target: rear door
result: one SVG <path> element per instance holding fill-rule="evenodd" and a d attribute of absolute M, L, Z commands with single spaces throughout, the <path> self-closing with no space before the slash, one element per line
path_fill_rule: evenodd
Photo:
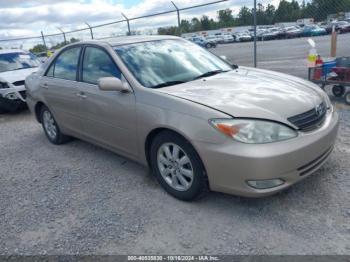
<path fill-rule="evenodd" d="M 125 93 L 114 91 L 101 91 L 97 84 L 99 78 L 106 77 L 115 77 L 121 79 L 127 86 L 128 84 L 122 75 L 120 70 L 106 50 L 102 47 L 89 45 L 85 47 L 81 64 L 81 74 L 78 88 L 81 95 L 81 119 L 83 120 L 84 134 L 91 139 L 122 152 L 127 155 L 136 156 L 137 152 L 136 133 L 135 97 L 133 92 Z"/>
<path fill-rule="evenodd" d="M 82 50 L 82 46 L 76 46 L 63 50 L 61 54 L 53 61 L 45 75 L 41 79 L 40 84 L 47 105 L 52 112 L 61 129 L 69 129 L 78 132 L 82 129 L 81 122 L 79 118 L 79 113 L 81 100 L 79 99 L 77 89 L 77 76 L 80 54 Z"/>

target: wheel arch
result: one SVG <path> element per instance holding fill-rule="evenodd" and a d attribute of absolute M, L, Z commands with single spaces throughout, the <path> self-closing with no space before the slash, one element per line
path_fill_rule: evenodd
<path fill-rule="evenodd" d="M 158 134 L 159 134 L 166 131 L 173 133 L 181 137 L 185 140 L 193 147 L 201 161 L 204 169 L 205 169 L 205 166 L 200 156 L 200 155 L 195 147 L 185 135 L 173 129 L 165 127 L 159 127 L 150 131 L 147 136 L 145 140 L 144 149 L 144 151 L 147 163 L 149 167 L 151 166 L 150 163 L 150 150 L 152 142 Z"/>
<path fill-rule="evenodd" d="M 42 102 L 40 101 L 36 103 L 34 107 L 34 110 L 35 116 L 38 122 L 41 123 L 41 121 L 40 117 L 41 111 L 43 107 L 43 106 L 47 106 Z"/>

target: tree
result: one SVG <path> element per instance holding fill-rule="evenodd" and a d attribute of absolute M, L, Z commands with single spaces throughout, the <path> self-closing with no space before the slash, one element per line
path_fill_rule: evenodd
<path fill-rule="evenodd" d="M 202 30 L 201 23 L 198 18 L 192 18 L 191 23 L 191 31 L 193 32 L 200 31 Z"/>
<path fill-rule="evenodd" d="M 44 52 L 46 51 L 46 47 L 42 44 L 39 44 L 35 45 L 32 49 L 28 50 L 33 53 L 39 53 Z"/>
<path fill-rule="evenodd" d="M 252 25 L 253 18 L 252 13 L 252 12 L 248 7 L 244 6 L 239 10 L 237 21 L 238 25 Z"/>
<path fill-rule="evenodd" d="M 226 27 L 231 26 L 234 24 L 234 19 L 232 14 L 232 10 L 228 8 L 224 10 L 220 10 L 216 13 L 218 13 L 218 22 L 222 27 Z"/>
<path fill-rule="evenodd" d="M 158 28 L 158 34 L 161 35 L 178 35 L 178 27 L 174 26 L 169 26 L 171 27 L 162 27 Z"/>
<path fill-rule="evenodd" d="M 273 22 L 276 10 L 274 5 L 270 4 L 268 4 L 265 11 L 266 22 L 268 22 L 265 24 L 272 24 Z"/>
<path fill-rule="evenodd" d="M 204 15 L 203 15 L 200 20 L 202 30 L 210 30 L 211 28 L 211 26 L 210 21 L 208 16 Z"/>
<path fill-rule="evenodd" d="M 183 33 L 187 33 L 191 31 L 191 23 L 187 20 L 181 20 L 180 25 L 182 34 Z"/>

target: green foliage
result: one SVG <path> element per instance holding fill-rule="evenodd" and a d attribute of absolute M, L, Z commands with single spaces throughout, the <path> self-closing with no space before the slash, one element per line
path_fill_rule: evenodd
<path fill-rule="evenodd" d="M 67 44 L 78 42 L 81 41 L 78 39 L 73 37 L 68 41 L 67 42 L 67 43 L 63 42 L 56 44 L 50 48 L 56 50 L 61 48 Z M 32 49 L 28 50 L 33 53 L 39 53 L 47 51 L 44 45 L 42 44 L 37 44 Z"/>
<path fill-rule="evenodd" d="M 42 44 L 39 44 L 35 45 L 32 49 L 28 50 L 33 53 L 38 53 L 45 52 L 46 50 L 45 46 Z"/>
<path fill-rule="evenodd" d="M 313 18 L 317 21 L 325 20 L 329 14 L 335 14 L 341 12 L 350 12 L 350 0 L 303 0 L 302 2 L 298 0 L 280 0 L 279 4 L 277 8 L 273 5 L 269 4 L 266 6 L 258 2 L 256 12 L 258 25 L 267 25 L 284 22 L 296 22 L 296 20 L 303 18 Z M 175 26 L 157 29 L 159 34 L 178 35 L 181 33 L 187 33 L 228 27 L 253 25 L 253 9 L 244 6 L 240 8 L 237 16 L 234 16 L 231 9 L 218 10 L 217 15 L 217 21 L 204 15 L 199 19 L 194 17 L 190 20 L 181 20 L 180 30 Z"/>

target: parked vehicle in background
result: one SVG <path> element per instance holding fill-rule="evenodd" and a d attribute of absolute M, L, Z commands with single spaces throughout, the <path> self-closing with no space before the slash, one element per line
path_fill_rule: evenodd
<path fill-rule="evenodd" d="M 37 70 L 37 68 L 41 63 L 32 53 L 25 51 L 17 49 L 12 49 L 8 50 L 0 50 L 0 112 L 13 112 L 21 108 L 25 107 L 26 92 L 25 89 L 25 78 L 29 75 Z"/>
<path fill-rule="evenodd" d="M 235 42 L 235 40 L 232 35 L 228 34 L 224 34 L 222 37 L 223 39 L 223 43 L 231 43 Z"/>
<path fill-rule="evenodd" d="M 35 53 L 35 55 L 38 59 L 39 60 L 43 63 L 47 61 L 48 57 L 47 52 L 41 52 L 39 53 Z"/>
<path fill-rule="evenodd" d="M 341 33 L 346 33 L 350 32 L 350 23 L 346 21 L 338 21 L 336 27 L 337 32 L 343 34 Z"/>
<path fill-rule="evenodd" d="M 272 40 L 279 39 L 281 34 L 281 29 L 277 28 L 272 28 L 265 30 L 261 35 L 261 40 Z"/>
<path fill-rule="evenodd" d="M 215 36 L 216 37 L 219 39 L 219 43 L 221 44 L 225 43 L 224 42 L 223 34 L 221 33 L 216 33 Z"/>
<path fill-rule="evenodd" d="M 168 36 L 139 36 L 135 37 L 122 37 L 101 41 L 89 41 L 76 43 L 63 48 L 36 73 L 25 78 L 28 92 L 28 106 L 41 124 L 48 140 L 55 145 L 69 141 L 69 135 L 89 141 L 148 166 L 163 188 L 171 195 L 182 200 L 192 200 L 210 190 L 252 197 L 261 197 L 281 191 L 315 173 L 328 159 L 334 147 L 338 128 L 338 115 L 325 92 L 313 83 L 288 75 L 271 71 L 232 65 L 194 44 L 180 38 Z"/>
<path fill-rule="evenodd" d="M 215 41 L 209 41 L 205 39 L 202 37 L 194 37 L 191 39 L 189 39 L 193 42 L 203 47 L 208 48 L 215 48 L 217 45 Z"/>
<path fill-rule="evenodd" d="M 248 33 L 250 32 L 237 32 L 239 33 L 235 33 L 232 35 L 236 42 L 245 42 L 250 41 L 252 40 L 252 36 Z"/>
<path fill-rule="evenodd" d="M 302 36 L 308 37 L 313 36 L 317 36 L 326 35 L 327 33 L 327 31 L 323 28 L 317 25 L 307 25 L 303 27 Z"/>
<path fill-rule="evenodd" d="M 213 35 L 208 35 L 206 38 L 207 41 L 212 42 L 216 42 L 214 43 L 219 44 L 221 40 L 221 38 L 219 38 Z"/>
<path fill-rule="evenodd" d="M 318 24 L 320 27 L 326 30 L 327 34 L 331 34 L 332 33 L 332 29 L 333 27 L 331 23 L 326 22 L 322 22 Z"/>
<path fill-rule="evenodd" d="M 285 30 L 285 35 L 286 33 L 285 37 L 288 38 L 294 38 L 301 37 L 302 35 L 302 29 L 301 29 L 297 26 L 292 26 L 290 27 L 286 27 Z"/>

